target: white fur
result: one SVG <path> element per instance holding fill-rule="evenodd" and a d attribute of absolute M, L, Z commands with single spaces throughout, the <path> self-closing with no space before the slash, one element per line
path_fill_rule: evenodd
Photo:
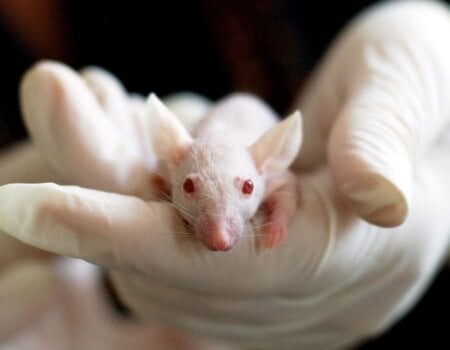
<path fill-rule="evenodd" d="M 297 154 L 301 144 L 301 131 L 300 112 L 295 113 L 279 124 L 275 113 L 260 100 L 250 95 L 236 94 L 218 103 L 198 125 L 195 130 L 195 139 L 191 138 L 181 123 L 154 95 L 149 96 L 150 121 L 153 146 L 157 157 L 168 163 L 172 199 L 182 215 L 193 227 L 208 248 L 215 250 L 228 250 L 241 235 L 246 223 L 254 215 L 264 198 L 268 171 L 285 171 Z M 183 184 L 188 177 L 194 182 L 195 192 L 188 195 L 183 189 Z M 242 191 L 242 185 L 248 178 L 254 185 L 252 195 L 245 195 Z"/>
<path fill-rule="evenodd" d="M 154 94 L 150 94 L 148 101 L 148 107 L 147 109 L 149 117 L 147 118 L 150 125 L 150 130 L 153 130 L 157 132 L 157 137 L 152 138 L 153 142 L 152 146 L 158 158 L 167 160 L 171 158 L 175 147 L 183 147 L 191 144 L 193 140 L 184 126 L 179 121 L 176 117 Z"/>

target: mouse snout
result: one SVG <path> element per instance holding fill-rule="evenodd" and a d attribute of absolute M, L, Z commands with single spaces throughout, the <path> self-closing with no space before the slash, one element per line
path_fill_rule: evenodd
<path fill-rule="evenodd" d="M 215 251 L 226 251 L 231 249 L 236 243 L 241 233 L 242 229 L 237 219 L 232 216 L 224 216 L 216 217 L 205 214 L 199 221 L 198 224 L 197 231 L 205 247 L 210 250 Z"/>

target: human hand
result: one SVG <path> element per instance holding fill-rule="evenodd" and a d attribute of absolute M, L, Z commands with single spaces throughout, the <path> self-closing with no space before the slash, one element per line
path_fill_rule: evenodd
<path fill-rule="evenodd" d="M 51 268 L 54 256 L 48 252 L 37 249 L 18 240 L 0 231 L 0 342 L 2 349 L 5 348 L 5 340 L 13 337 L 17 333 L 32 326 L 53 301 L 57 284 Z M 24 142 L 2 152 L 0 156 L 0 184 L 12 182 L 35 182 L 57 180 L 56 174 L 46 165 L 46 161 L 37 149 L 28 142 Z M 30 169 L 34 169 L 31 174 Z"/>
<path fill-rule="evenodd" d="M 377 6 L 363 14 L 349 26 L 333 45 L 304 93 L 296 103 L 303 111 L 305 134 L 317 136 L 306 138 L 296 165 L 298 169 L 310 169 L 324 163 L 328 159 L 332 177 L 336 186 L 361 217 L 375 224 L 388 227 L 399 225 L 407 218 L 413 191 L 415 172 L 440 137 L 444 134 L 443 129 L 447 126 L 449 109 L 446 93 L 449 87 L 450 69 L 446 63 L 450 55 L 450 48 L 445 39 L 450 31 L 448 8 L 436 2 L 410 1 L 405 3 Z"/>
<path fill-rule="evenodd" d="M 432 100 L 433 124 L 418 117 L 421 133 L 393 133 L 388 140 L 384 131 L 389 122 L 366 124 L 373 119 L 350 117 L 327 120 L 340 112 L 339 104 L 327 99 L 327 89 L 334 85 L 314 83 L 306 100 L 330 101 L 332 107 L 329 114 L 313 109 L 314 102 L 307 102 L 304 109 L 307 118 L 317 117 L 326 134 L 332 126 L 329 147 L 329 166 L 323 163 L 317 171 L 299 176 L 298 183 L 301 203 L 290 223 L 288 238 L 275 250 L 260 249 L 257 227 L 230 252 L 213 254 L 186 237 L 183 223 L 168 203 L 145 201 L 146 197 L 113 182 L 104 187 L 103 178 L 93 174 L 90 187 L 110 190 L 127 195 L 45 184 L 35 185 L 8 185 L 0 188 L 0 228 L 26 242 L 47 250 L 88 260 L 107 267 L 123 301 L 138 317 L 158 319 L 191 331 L 251 347 L 266 348 L 342 348 L 382 331 L 409 309 L 426 286 L 446 252 L 450 222 L 444 210 L 450 194 L 445 182 L 450 172 L 447 151 L 432 142 L 438 138 L 439 125 L 445 125 L 445 102 L 434 84 L 446 84 L 445 57 L 450 58 L 443 39 L 450 31 L 447 11 L 434 4 L 417 2 L 390 5 L 367 15 L 348 31 L 330 54 L 330 58 L 318 75 L 324 83 L 338 73 L 335 62 L 348 62 L 348 76 L 362 74 L 361 79 L 351 84 L 346 96 L 374 96 L 374 101 L 395 115 L 420 102 L 421 110 L 427 111 L 425 103 Z M 395 229 L 377 228 L 358 218 L 341 179 L 363 179 L 369 166 L 394 162 L 391 157 L 374 164 L 388 143 L 391 149 L 399 149 L 396 164 L 377 168 L 382 190 L 406 205 L 393 216 L 400 218 L 385 224 L 396 223 L 406 218 L 405 224 Z M 388 62 L 396 63 L 403 51 L 417 63 L 412 70 L 405 64 L 396 69 L 391 88 L 410 103 L 394 103 L 384 95 L 366 94 L 374 83 L 385 77 Z M 95 109 L 96 99 L 82 97 L 91 92 L 85 87 L 72 96 L 72 85 L 59 75 L 42 75 L 38 84 L 63 87 L 62 91 L 85 109 L 75 117 Z M 307 119 L 306 143 L 299 162 L 303 164 L 324 152 L 327 138 L 322 139 Z M 44 95 L 33 104 L 46 125 L 57 117 L 61 126 L 66 123 L 64 113 L 55 113 L 55 94 Z M 35 140 L 55 140 L 55 135 L 78 133 L 77 123 L 71 123 L 71 129 L 35 129 Z M 401 79 L 423 77 L 429 99 L 425 100 L 411 98 L 417 91 Z M 381 48 L 383 53 L 398 52 L 384 60 L 374 60 L 373 54 L 366 56 L 364 47 Z M 344 176 L 338 166 L 342 154 L 354 156 L 352 166 L 343 167 Z M 379 68 L 366 82 L 363 62 Z M 413 145 L 405 159 L 401 151 L 404 143 Z M 120 174 L 121 162 L 108 168 L 114 174 Z M 99 151 L 84 147 L 83 152 L 101 152 L 106 145 L 98 142 Z M 376 199 L 363 193 L 363 207 Z M 76 171 L 69 171 L 63 166 L 66 172 L 81 184 Z M 426 68 L 431 64 L 440 71 L 436 76 Z M 75 110 L 70 104 L 62 104 L 65 112 Z M 74 142 L 89 144 L 89 136 Z M 362 180 L 362 189 L 371 189 L 370 184 Z M 414 132 L 406 117 L 406 129 Z M 360 211 L 360 215 L 374 221 L 372 217 Z M 49 146 L 46 152 L 60 152 Z M 68 162 L 61 157 L 54 163 Z M 393 176 L 398 172 L 412 176 Z M 391 50 L 382 49 L 384 41 Z M 95 133 L 105 133 L 100 126 Z M 399 15 L 403 26 L 397 26 Z M 411 44 L 412 27 L 415 34 Z"/>
<path fill-rule="evenodd" d="M 17 350 L 78 349 L 95 350 L 131 349 L 135 350 L 153 348 L 160 350 L 189 349 L 218 350 L 226 350 L 231 348 L 196 339 L 157 322 L 128 322 L 112 310 L 107 296 L 102 286 L 101 275 L 96 267 L 79 260 L 67 258 L 56 258 L 49 260 L 36 259 L 17 260 L 17 255 L 14 263 L 0 271 L 0 345 L 2 350 Z"/>
<path fill-rule="evenodd" d="M 149 347 L 164 350 L 184 349 L 207 350 L 228 350 L 229 346 L 198 339 L 156 322 L 125 322 L 112 308 L 108 297 L 102 285 L 100 269 L 79 260 L 57 256 L 24 243 L 0 231 L 0 346 L 1 350 L 58 349 L 145 349 Z M 0 185 L 14 181 L 30 183 L 49 181 L 63 183 L 70 180 L 52 169 L 43 155 L 34 145 L 27 141 L 11 147 L 0 155 Z M 168 102 L 173 110 L 185 109 L 188 104 L 191 114 L 181 114 L 188 119 L 185 124 L 193 123 L 195 118 L 204 110 L 207 102 L 194 95 L 185 94 L 169 97 Z M 97 80 L 112 78 L 104 75 L 101 71 L 90 71 L 90 74 L 97 74 Z"/>

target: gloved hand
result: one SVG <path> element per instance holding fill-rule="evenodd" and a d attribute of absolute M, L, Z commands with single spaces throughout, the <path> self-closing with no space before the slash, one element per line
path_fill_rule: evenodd
<path fill-rule="evenodd" d="M 360 216 L 375 224 L 383 226 L 396 226 L 405 220 L 411 204 L 413 181 L 417 167 L 422 167 L 421 160 L 427 156 L 448 123 L 448 102 L 446 95 L 450 70 L 445 63 L 450 55 L 450 48 L 443 39 L 449 32 L 448 7 L 435 2 L 409 1 L 404 4 L 381 5 L 364 13 L 337 39 L 314 76 L 306 92 L 298 101 L 305 116 L 305 135 L 315 135 L 306 139 L 296 167 L 309 169 L 321 164 L 328 157 L 331 174 L 338 189 L 349 201 Z"/>
<path fill-rule="evenodd" d="M 139 132 L 122 123 L 123 119 L 112 119 L 111 101 L 127 106 L 130 100 L 125 94 L 116 95 L 118 84 L 104 73 L 89 88 L 78 75 L 62 66 L 48 63 L 34 68 L 23 83 L 22 101 L 29 130 L 54 167 L 73 183 L 97 189 L 41 184 L 13 184 L 0 187 L 0 229 L 32 245 L 55 253 L 82 258 L 108 268 L 120 298 L 138 318 L 160 320 L 194 333 L 260 349 L 335 349 L 350 346 L 387 328 L 414 305 L 445 257 L 449 241 L 450 220 L 446 212 L 450 189 L 446 184 L 450 172 L 449 153 L 445 146 L 445 128 L 449 118 L 450 107 L 445 95 L 450 81 L 450 43 L 450 16 L 447 9 L 435 3 L 415 1 L 388 4 L 371 10 L 355 21 L 337 41 L 312 81 L 300 107 L 305 115 L 305 143 L 298 161 L 299 168 L 316 169 L 298 174 L 300 203 L 285 241 L 272 251 L 258 245 L 258 227 L 250 228 L 247 236 L 231 251 L 222 253 L 208 251 L 190 239 L 182 221 L 169 203 L 150 201 L 153 191 L 149 177 L 154 161 Z M 379 228 L 360 218 L 385 226 L 403 225 L 395 228 Z"/>
<path fill-rule="evenodd" d="M 14 350 L 83 349 L 87 350 L 144 349 L 172 350 L 177 349 L 216 350 L 230 350 L 230 346 L 193 337 L 156 322 L 130 322 L 116 313 L 101 278 L 102 274 L 99 268 L 79 260 L 57 256 L 30 246 L 0 231 L 0 349 L 5 350 Z M 0 184 L 15 181 L 35 182 L 40 181 L 63 181 L 47 164 L 45 160 L 35 147 L 28 142 L 24 142 L 9 149 L 0 156 Z M 175 98 L 171 107 L 187 103 L 183 99 Z"/>
<path fill-rule="evenodd" d="M 229 350 L 229 347 L 195 339 L 191 336 L 182 333 L 156 322 L 130 322 L 120 317 L 114 312 L 102 287 L 97 268 L 82 261 L 68 258 L 56 258 L 49 262 L 30 260 L 16 262 L 9 268 L 0 272 L 0 306 L 2 307 L 0 315 L 0 342 L 2 350 L 37 350 L 60 349 L 74 350 L 81 349 L 92 350 L 147 349 L 170 350 L 179 349 L 212 350 Z"/>

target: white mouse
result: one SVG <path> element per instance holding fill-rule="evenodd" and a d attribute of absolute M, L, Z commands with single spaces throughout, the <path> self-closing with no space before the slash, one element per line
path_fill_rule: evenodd
<path fill-rule="evenodd" d="M 215 251 L 226 251 L 232 248 L 243 234 L 246 226 L 259 208 L 266 210 L 265 241 L 268 247 L 276 246 L 286 234 L 286 227 L 289 215 L 295 210 L 298 192 L 293 188 L 297 183 L 287 169 L 299 152 L 302 137 L 300 113 L 297 111 L 283 121 L 279 122 L 274 112 L 260 100 L 248 94 L 235 94 L 216 104 L 196 126 L 192 136 L 179 120 L 155 95 L 151 94 L 148 100 L 148 119 L 152 146 L 157 157 L 164 163 L 167 174 L 168 186 L 171 199 L 183 218 L 192 228 L 207 249 Z"/>

